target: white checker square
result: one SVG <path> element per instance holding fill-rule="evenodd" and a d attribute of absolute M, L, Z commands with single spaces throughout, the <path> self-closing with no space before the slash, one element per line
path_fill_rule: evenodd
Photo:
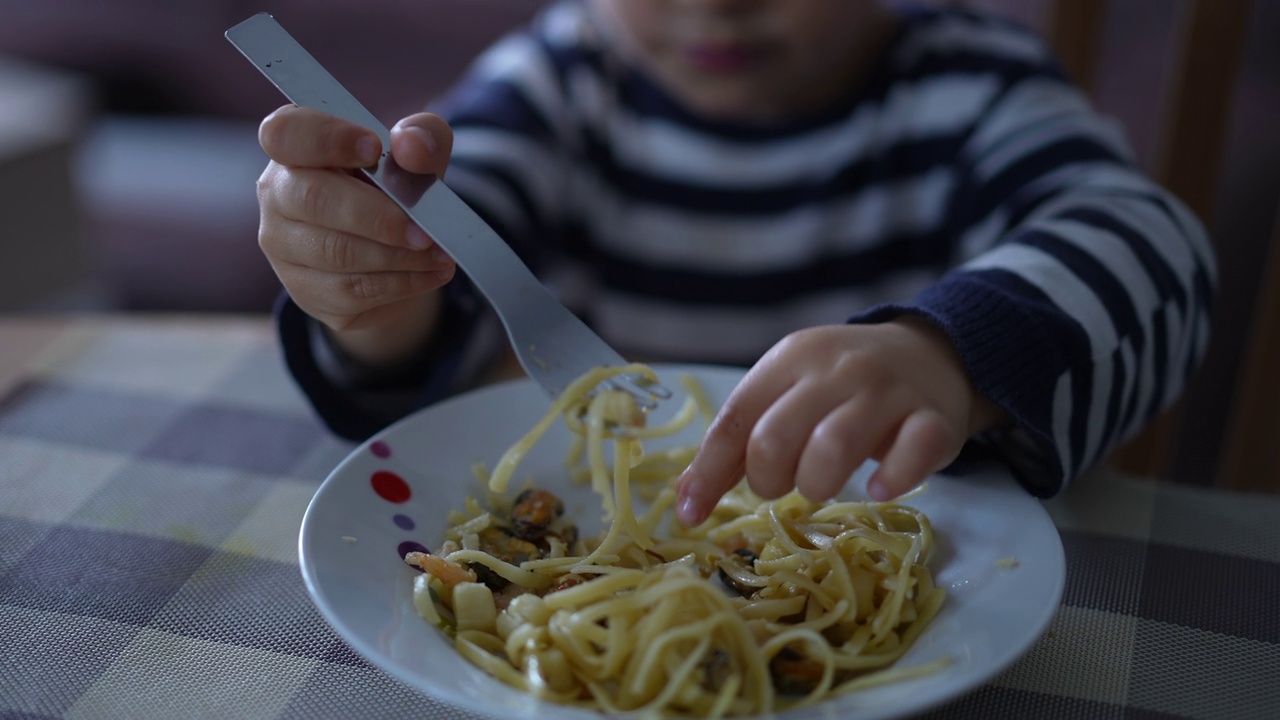
<path fill-rule="evenodd" d="M 304 658 L 186 637 L 144 628 L 116 661 L 63 716 L 69 720 L 96 720 L 100 718 L 129 718 L 133 720 L 169 720 L 174 717 L 267 718 L 279 716 L 319 661 Z"/>
<path fill-rule="evenodd" d="M 128 456 L 104 451 L 71 447 L 37 440 L 14 437 L 0 437 L 0 514 L 38 522 L 59 522 L 70 516 L 129 460 Z"/>
<path fill-rule="evenodd" d="M 1085 474 L 1074 481 L 1055 498 L 1045 501 L 1044 505 L 1058 529 L 1086 532 L 1101 535 L 1146 541 L 1150 536 L 1157 488 L 1156 481 L 1130 477 L 1105 468 L 1100 468 Z"/>
<path fill-rule="evenodd" d="M 202 398 L 250 350 L 261 342 L 260 333 L 242 329 L 224 329 L 220 326 L 185 325 L 176 322 L 141 325 L 125 324 L 95 338 L 76 355 L 51 364 L 41 373 L 44 377 L 117 392 L 128 391 L 174 398 Z"/>
<path fill-rule="evenodd" d="M 298 561 L 298 539 L 304 513 L 315 490 L 313 486 L 289 482 L 280 482 L 263 498 L 241 524 L 236 528 L 222 545 L 223 550 L 296 565 Z"/>
<path fill-rule="evenodd" d="M 1126 700 L 1136 630 L 1138 621 L 1132 616 L 1077 607 L 1063 606 L 1046 632 L 1026 655 L 992 682 L 998 686 L 1112 704 L 1123 705 Z"/>

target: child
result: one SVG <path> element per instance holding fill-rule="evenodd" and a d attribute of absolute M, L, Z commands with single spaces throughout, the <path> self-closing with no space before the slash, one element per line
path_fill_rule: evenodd
<path fill-rule="evenodd" d="M 795 487 L 814 501 L 832 497 L 865 459 L 880 461 L 867 490 L 874 499 L 895 498 L 973 447 L 998 452 L 1031 493 L 1048 497 L 1139 429 L 1177 396 L 1205 348 L 1215 266 L 1204 231 L 1183 205 L 1135 170 L 1121 136 L 1063 78 L 1039 40 L 1005 22 L 957 11 L 894 12 L 871 0 L 583 0 L 559 4 L 485 54 L 436 112 L 403 118 L 392 131 L 392 153 L 403 167 L 446 179 L 612 346 L 637 358 L 753 365 L 713 422 L 697 457 L 679 481 L 678 518 L 696 524 L 744 473 L 757 494 L 772 499 Z M 322 417 L 337 434 L 361 439 L 403 414 L 475 382 L 501 350 L 502 335 L 486 305 L 449 259 L 385 197 L 348 170 L 373 163 L 382 149 L 371 133 L 315 111 L 286 106 L 264 120 L 259 139 L 272 160 L 259 182 L 260 244 L 288 292 L 277 314 L 288 365 Z"/>

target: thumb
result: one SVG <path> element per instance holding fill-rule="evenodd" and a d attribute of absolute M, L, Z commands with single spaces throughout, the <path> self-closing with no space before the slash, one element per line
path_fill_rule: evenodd
<path fill-rule="evenodd" d="M 432 174 L 443 177 L 451 154 L 453 139 L 453 132 L 447 123 L 437 115 L 429 113 L 417 113 L 400 120 L 391 130 L 391 150 L 396 163 L 408 171 L 421 174 Z"/>

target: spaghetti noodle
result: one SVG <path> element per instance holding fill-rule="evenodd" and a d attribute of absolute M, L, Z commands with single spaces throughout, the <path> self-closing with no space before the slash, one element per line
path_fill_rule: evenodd
<path fill-rule="evenodd" d="M 643 365 L 588 372 L 555 401 L 547 415 L 485 475 L 490 507 L 472 501 L 450 517 L 451 528 L 438 554 L 412 553 L 405 560 L 425 571 L 415 579 L 414 603 L 423 617 L 451 635 L 460 654 L 501 681 L 554 701 L 609 711 L 669 716 L 723 717 L 773 711 L 809 704 L 837 694 L 935 671 L 939 665 L 891 669 L 943 605 L 944 591 L 934 586 L 926 563 L 935 540 L 927 516 L 899 503 L 809 502 L 795 492 L 773 501 L 763 501 L 741 483 L 722 499 L 706 523 L 686 529 L 671 520 L 675 479 L 692 458 L 694 447 L 682 447 L 645 457 L 642 441 L 676 433 L 700 415 L 706 423 L 712 411 L 700 389 L 688 379 L 689 399 L 669 423 L 649 428 L 630 394 L 594 390 L 613 373 L 653 372 Z M 602 498 L 607 529 L 600 538 L 582 538 L 553 493 L 530 487 L 511 500 L 504 494 L 516 466 L 559 416 L 577 437 L 568 463 Z M 644 488 L 650 506 L 637 515 L 632 491 Z"/>

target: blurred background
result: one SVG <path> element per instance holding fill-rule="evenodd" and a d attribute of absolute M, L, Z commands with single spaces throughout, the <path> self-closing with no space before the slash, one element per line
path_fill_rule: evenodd
<path fill-rule="evenodd" d="M 78 311 L 267 313 L 279 286 L 256 245 L 257 209 L 253 185 L 266 161 L 255 139 L 259 119 L 282 103 L 279 94 L 223 39 L 225 29 L 259 11 L 271 12 L 379 117 L 390 123 L 442 92 L 481 48 L 537 12 L 542 0 L 204 0 L 200 2 L 133 0 L 97 4 L 84 0 L 0 0 L 0 313 Z M 1214 347 L 1196 381 L 1201 390 L 1179 440 L 1186 460 L 1173 470 L 1189 477 L 1211 476 L 1233 380 L 1249 329 L 1261 274 L 1275 230 L 1280 186 L 1280 8 L 1278 0 L 1255 0 L 1232 104 L 1223 177 L 1210 227 L 1220 247 L 1231 247 L 1222 264 L 1223 292 L 1216 309 Z M 1093 94 L 1100 109 L 1122 121 L 1143 165 L 1155 164 L 1178 8 L 1174 0 L 1110 0 Z M 969 0 L 964 4 L 1002 13 L 1041 31 L 1047 22 L 1047 0 Z"/>
<path fill-rule="evenodd" d="M 80 0 L 0 1 L 0 311 L 76 307 L 155 311 L 267 311 L 279 287 L 256 245 L 257 211 L 254 184 L 266 161 L 256 141 L 257 123 L 284 99 L 222 36 L 226 29 L 259 11 L 270 11 L 378 116 L 390 124 L 444 90 L 474 55 L 507 30 L 529 18 L 542 3 L 535 0 L 294 0 L 181 2 L 137 0 L 102 3 Z"/>

